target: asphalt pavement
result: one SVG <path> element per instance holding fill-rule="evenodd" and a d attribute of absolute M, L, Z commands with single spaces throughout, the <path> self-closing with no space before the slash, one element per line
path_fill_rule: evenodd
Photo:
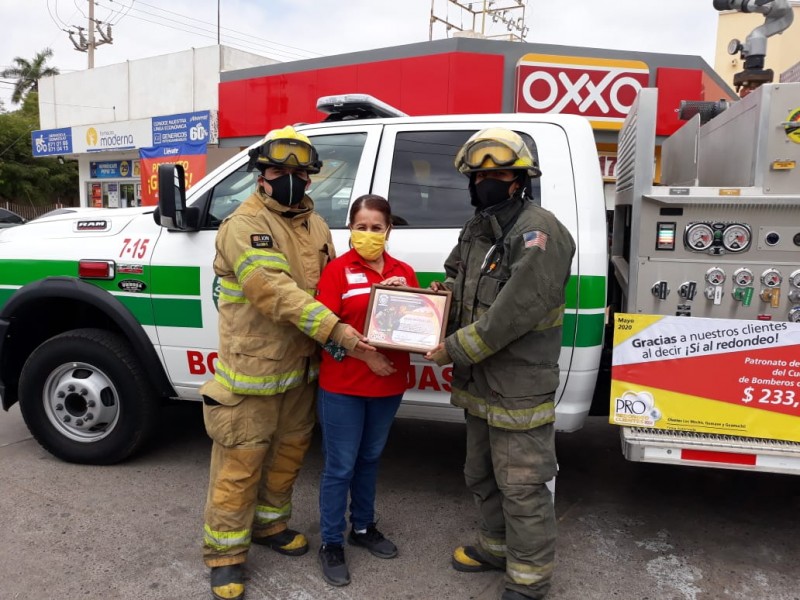
<path fill-rule="evenodd" d="M 620 455 L 618 431 L 601 417 L 591 417 L 584 431 L 558 435 L 560 470 L 556 488 L 556 507 L 559 524 L 556 573 L 549 600 L 800 600 L 796 573 L 800 558 L 800 480 L 790 476 L 630 463 Z M 207 568 L 201 562 L 200 543 L 210 443 L 205 434 L 199 404 L 181 404 L 164 409 L 159 434 L 146 452 L 123 464 L 110 467 L 77 466 L 60 462 L 41 449 L 28 433 L 16 407 L 0 416 L 0 512 L 4 521 L 0 557 L 0 600 L 150 599 L 154 600 L 210 599 Z M 346 548 L 353 584 L 333 589 L 321 579 L 316 554 L 319 542 L 317 498 L 321 459 L 318 434 L 296 487 L 292 525 L 308 534 L 313 550 L 300 558 L 283 557 L 263 547 L 253 547 L 248 562 L 248 600 L 497 600 L 503 590 L 501 573 L 462 574 L 449 567 L 452 547 L 473 541 L 477 515 L 462 480 L 465 435 L 462 425 L 397 419 L 384 455 L 378 493 L 379 528 L 399 545 L 400 555 L 392 560 L 379 560 L 360 548 Z"/>

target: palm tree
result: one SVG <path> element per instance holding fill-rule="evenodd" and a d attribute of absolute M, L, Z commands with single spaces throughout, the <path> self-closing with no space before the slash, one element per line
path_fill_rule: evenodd
<path fill-rule="evenodd" d="M 53 50 L 50 48 L 45 48 L 44 50 L 36 54 L 32 62 L 22 57 L 16 57 L 12 60 L 15 66 L 7 68 L 0 73 L 0 77 L 17 79 L 11 99 L 14 104 L 19 104 L 29 91 L 34 91 L 38 92 L 38 80 L 44 77 L 58 75 L 60 71 L 56 68 L 46 66 L 47 60 L 53 56 Z"/>

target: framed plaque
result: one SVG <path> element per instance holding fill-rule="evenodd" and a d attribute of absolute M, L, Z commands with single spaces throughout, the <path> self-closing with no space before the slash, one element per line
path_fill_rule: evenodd
<path fill-rule="evenodd" d="M 372 346 L 424 354 L 438 345 L 444 338 L 446 329 L 451 297 L 450 291 L 436 291 L 429 289 L 393 286 L 374 284 L 371 289 L 364 334 Z"/>

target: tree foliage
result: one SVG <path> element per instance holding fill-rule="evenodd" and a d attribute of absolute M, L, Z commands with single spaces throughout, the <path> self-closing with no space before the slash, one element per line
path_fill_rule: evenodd
<path fill-rule="evenodd" d="M 77 162 L 70 160 L 61 165 L 56 158 L 33 158 L 31 133 L 39 128 L 38 92 L 28 92 L 25 97 L 20 109 L 15 111 L 0 113 L 0 201 L 37 205 L 59 202 L 66 204 L 77 204 L 78 196 L 78 171 Z"/>
<path fill-rule="evenodd" d="M 59 75 L 59 69 L 47 66 L 47 60 L 53 56 L 52 48 L 47 48 L 36 54 L 32 60 L 16 56 L 13 61 L 14 66 L 6 68 L 0 73 L 0 77 L 17 79 L 11 99 L 14 104 L 19 104 L 29 92 L 38 92 L 38 80 L 44 77 Z"/>

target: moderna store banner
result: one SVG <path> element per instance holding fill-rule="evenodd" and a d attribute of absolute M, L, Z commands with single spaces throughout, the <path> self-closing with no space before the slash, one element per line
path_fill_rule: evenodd
<path fill-rule="evenodd" d="M 615 317 L 615 325 L 610 408 L 610 422 L 617 425 L 785 440 L 800 442 L 800 323 L 678 317 L 619 313 Z"/>
<path fill-rule="evenodd" d="M 206 174 L 207 145 L 205 141 L 197 143 L 187 143 L 175 144 L 139 149 L 142 189 L 142 206 L 158 205 L 158 167 L 162 164 L 180 164 L 185 170 L 185 186 L 187 191 Z"/>

